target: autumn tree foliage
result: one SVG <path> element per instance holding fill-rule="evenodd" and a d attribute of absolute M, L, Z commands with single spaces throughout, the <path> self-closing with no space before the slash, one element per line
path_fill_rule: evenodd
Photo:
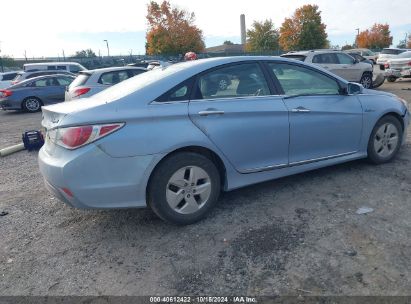
<path fill-rule="evenodd" d="M 409 35 L 408 36 L 407 48 L 410 48 L 411 50 L 411 34 Z"/>
<path fill-rule="evenodd" d="M 154 1 L 151 1 L 148 6 L 147 16 L 146 16 L 148 23 L 148 30 L 146 36 L 146 52 L 148 55 L 167 54 L 183 54 L 189 51 L 202 52 L 205 46 L 203 39 L 202 32 L 194 23 L 195 19 L 195 13 L 173 7 L 172 7 L 169 1 L 164 1 L 160 4 Z"/>
<path fill-rule="evenodd" d="M 389 24 L 381 24 L 375 23 L 371 28 L 364 31 L 360 32 L 356 39 L 356 43 L 358 47 L 363 48 L 378 49 L 388 47 L 392 44 L 393 37 L 390 34 Z"/>
<path fill-rule="evenodd" d="M 324 48 L 327 46 L 327 33 L 325 32 L 326 26 L 322 21 L 318 5 L 303 5 L 302 7 L 298 8 L 290 18 L 287 17 L 280 28 L 280 33 L 279 42 L 282 49 L 286 51 L 293 50 L 302 50 Z"/>
<path fill-rule="evenodd" d="M 261 22 L 254 21 L 251 29 L 247 30 L 247 34 L 246 51 L 253 52 L 259 52 L 266 51 L 275 50 L 279 48 L 279 35 L 278 31 L 275 27 L 271 19 L 266 20 Z"/>

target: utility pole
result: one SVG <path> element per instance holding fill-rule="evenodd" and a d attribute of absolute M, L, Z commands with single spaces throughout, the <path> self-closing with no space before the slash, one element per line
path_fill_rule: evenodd
<path fill-rule="evenodd" d="M 27 53 L 25 49 L 24 52 L 24 56 L 26 63 L 28 61 L 27 58 Z"/>
<path fill-rule="evenodd" d="M 63 61 L 65 61 L 65 52 L 63 48 L 62 53 L 63 57 Z"/>
<path fill-rule="evenodd" d="M 0 63 L 1 71 L 4 72 L 3 61 L 2 57 L 1 56 L 1 40 L 0 42 Z"/>
<path fill-rule="evenodd" d="M 356 28 L 357 34 L 355 41 L 355 46 L 358 47 L 358 41 L 359 33 L 360 29 L 358 28 Z"/>
<path fill-rule="evenodd" d="M 108 57 L 110 57 L 109 48 L 108 40 L 103 40 L 106 42 L 107 50 Z"/>

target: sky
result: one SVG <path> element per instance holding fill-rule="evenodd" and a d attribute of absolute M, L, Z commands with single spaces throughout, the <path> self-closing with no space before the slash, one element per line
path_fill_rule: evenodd
<path fill-rule="evenodd" d="M 145 34 L 147 29 L 146 16 L 148 0 L 118 0 L 114 1 L 80 0 L 59 1 L 53 0 L 1 0 L 0 11 L 13 13 L 0 13 L 0 55 L 8 55 L 21 59 L 26 52 L 27 57 L 56 56 L 70 56 L 78 50 L 91 48 L 96 54 L 107 55 L 107 49 L 104 40 L 108 40 L 111 55 L 145 54 Z M 297 8 L 305 4 L 317 4 L 322 12 L 322 20 L 327 26 L 328 38 L 332 45 L 343 45 L 354 41 L 357 27 L 364 31 L 375 23 L 389 23 L 395 46 L 407 33 L 411 33 L 411 24 L 409 0 L 318 0 L 314 1 L 296 0 L 277 1 L 273 0 L 199 0 L 169 0 L 174 6 L 194 12 L 196 16 L 196 25 L 203 30 L 206 46 L 208 47 L 222 44 L 226 39 L 240 44 L 240 14 L 245 14 L 247 29 L 256 20 L 272 19 L 276 27 L 280 27 L 285 17 L 290 17 Z"/>

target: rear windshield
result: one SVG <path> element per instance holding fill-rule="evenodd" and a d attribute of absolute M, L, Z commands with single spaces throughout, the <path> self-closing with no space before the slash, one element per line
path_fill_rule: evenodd
<path fill-rule="evenodd" d="M 12 80 L 16 77 L 17 73 L 10 73 L 8 74 L 4 74 L 2 78 L 3 81 L 7 81 Z"/>
<path fill-rule="evenodd" d="M 88 73 L 80 73 L 70 85 L 70 88 L 72 88 L 85 85 L 90 76 Z"/>
<path fill-rule="evenodd" d="M 405 50 L 389 49 L 383 49 L 381 52 L 381 54 L 384 54 L 397 55 L 402 53 L 406 51 Z"/>
<path fill-rule="evenodd" d="M 281 57 L 292 59 L 296 60 L 303 61 L 305 60 L 306 56 L 302 55 L 282 55 Z"/>

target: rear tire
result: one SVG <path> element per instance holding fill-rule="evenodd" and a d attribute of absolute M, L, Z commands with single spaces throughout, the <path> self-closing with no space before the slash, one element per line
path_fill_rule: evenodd
<path fill-rule="evenodd" d="M 371 134 L 369 139 L 367 153 L 368 151 L 368 158 L 372 163 L 376 164 L 380 164 L 388 162 L 392 160 L 397 154 L 400 148 L 402 140 L 403 132 L 401 124 L 398 119 L 390 115 L 388 115 L 381 118 L 376 124 Z"/>
<path fill-rule="evenodd" d="M 388 76 L 387 79 L 388 82 L 395 82 L 397 79 L 397 77 L 393 76 Z"/>
<path fill-rule="evenodd" d="M 36 97 L 28 97 L 24 99 L 22 105 L 23 110 L 30 113 L 38 112 L 41 108 L 41 106 L 42 104 L 40 99 Z"/>
<path fill-rule="evenodd" d="M 151 176 L 148 188 L 148 204 L 157 215 L 162 219 L 168 222 L 179 225 L 186 225 L 194 223 L 204 218 L 216 203 L 219 197 L 221 185 L 219 171 L 213 162 L 206 157 L 200 154 L 189 152 L 182 152 L 170 156 L 160 163 Z"/>

